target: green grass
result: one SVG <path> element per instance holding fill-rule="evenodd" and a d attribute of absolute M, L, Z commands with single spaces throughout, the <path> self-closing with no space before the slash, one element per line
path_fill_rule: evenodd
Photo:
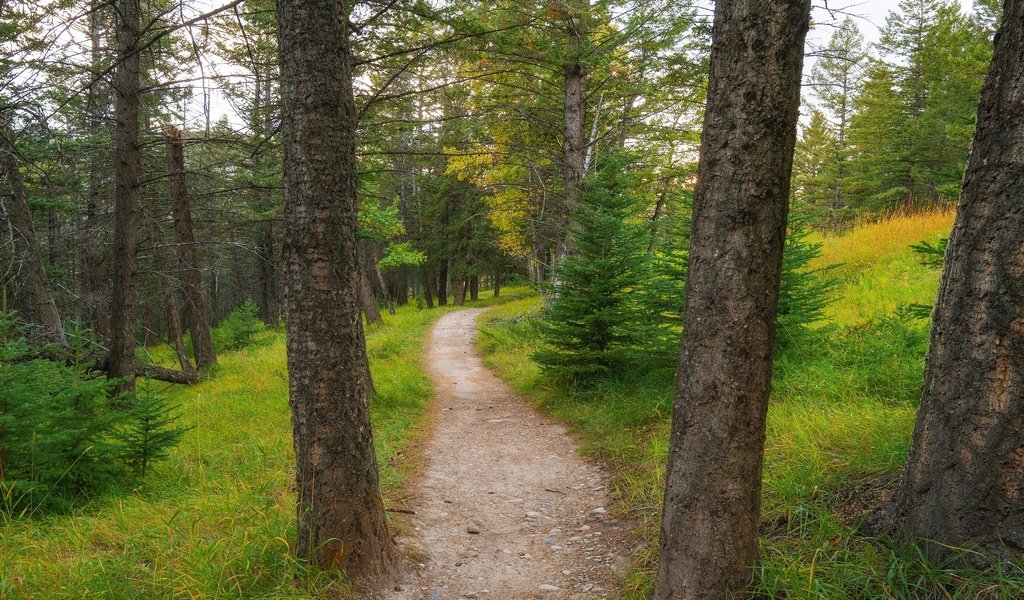
<path fill-rule="evenodd" d="M 928 338 L 927 321 L 893 316 L 893 308 L 905 302 L 932 303 L 939 273 L 920 266 L 909 245 L 949 234 L 950 212 L 896 217 L 857 228 L 845 235 L 824 237 L 823 264 L 844 262 L 836 272 L 842 282 L 828 322 L 778 356 L 767 425 L 761 555 L 752 597 L 819 598 L 1024 598 L 1024 568 L 1005 566 L 982 572 L 931 563 L 916 552 L 858 534 L 855 525 L 898 478 L 905 460 L 921 385 Z M 626 583 L 628 598 L 644 598 L 650 594 L 656 562 L 657 534 L 673 394 L 673 373 L 664 371 L 628 376 L 581 391 L 547 379 L 529 356 L 540 347 L 536 321 L 519 315 L 537 313 L 537 298 L 529 298 L 490 310 L 481 317 L 479 344 L 488 365 L 552 416 L 568 424 L 583 442 L 585 451 L 612 466 L 618 511 L 636 519 L 644 550 Z"/>
<path fill-rule="evenodd" d="M 195 386 L 157 386 L 182 408 L 184 422 L 195 426 L 167 459 L 156 464 L 144 479 L 82 504 L 73 513 L 0 521 L 0 598 L 110 598 L 352 598 L 341 574 L 320 572 L 294 560 L 291 549 L 295 533 L 291 428 L 288 404 L 284 334 L 267 331 L 257 345 L 237 352 L 224 353 L 212 377 Z M 421 358 L 426 331 L 443 310 L 420 310 L 409 306 L 368 329 L 368 349 L 378 395 L 370 405 L 386 503 L 398 496 L 411 463 L 402 459 L 412 439 L 419 433 L 432 392 Z M 514 298 L 524 290 L 507 289 L 505 298 Z M 155 351 L 156 358 L 169 358 L 167 351 Z M 491 303 L 490 298 L 467 305 Z"/>

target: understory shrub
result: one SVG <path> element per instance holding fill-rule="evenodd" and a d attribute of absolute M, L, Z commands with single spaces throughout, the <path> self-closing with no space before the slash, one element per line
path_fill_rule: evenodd
<path fill-rule="evenodd" d="M 152 394 L 115 394 L 117 382 L 92 369 L 84 346 L 65 348 L 29 340 L 27 328 L 19 323 L 14 312 L 0 313 L 0 514 L 30 514 L 42 509 L 67 507 L 74 499 L 97 493 L 112 484 L 143 472 L 147 463 L 161 456 L 180 439 L 181 428 L 177 427 L 173 408 Z"/>
<path fill-rule="evenodd" d="M 266 330 L 266 325 L 259 318 L 259 309 L 251 299 L 246 299 L 244 303 L 230 312 L 213 330 L 211 334 L 214 345 L 217 352 L 227 352 L 237 350 L 251 346 L 256 343 L 258 334 Z"/>

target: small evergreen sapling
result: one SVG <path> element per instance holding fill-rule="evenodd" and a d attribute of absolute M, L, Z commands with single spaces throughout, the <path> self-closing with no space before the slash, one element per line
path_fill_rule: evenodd
<path fill-rule="evenodd" d="M 571 233 L 573 253 L 564 259 L 558 271 L 559 286 L 554 300 L 547 312 L 542 329 L 546 347 L 534 356 L 545 370 L 565 379 L 582 383 L 615 373 L 625 365 L 640 342 L 642 314 L 639 305 L 639 292 L 647 272 L 647 229 L 638 218 L 640 203 L 632 191 L 635 185 L 634 177 L 626 171 L 626 156 L 612 154 L 604 157 L 593 174 L 584 181 L 580 204 L 574 212 L 575 228 Z"/>
<path fill-rule="evenodd" d="M 180 443 L 182 436 L 192 428 L 179 426 L 180 416 L 176 407 L 171 405 L 166 399 L 147 391 L 138 393 L 134 405 L 128 415 L 127 424 L 121 431 L 119 436 L 123 444 L 125 462 L 140 476 L 144 476 L 148 465 L 153 461 L 166 457 L 170 449 Z"/>

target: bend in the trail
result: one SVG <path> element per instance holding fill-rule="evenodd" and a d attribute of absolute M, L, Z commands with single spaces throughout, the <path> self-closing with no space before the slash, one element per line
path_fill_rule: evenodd
<path fill-rule="evenodd" d="M 581 458 L 576 444 L 563 427 L 542 416 L 485 367 L 474 346 L 475 322 L 482 309 L 466 309 L 444 315 L 432 329 L 425 359 L 437 392 L 433 410 L 434 428 L 424 447 L 421 471 L 411 484 L 413 517 L 401 542 L 411 565 L 402 584 L 383 596 L 392 600 L 454 600 L 458 598 L 484 598 L 514 600 L 538 598 L 578 600 L 615 597 L 615 580 L 627 566 L 628 533 L 624 525 L 608 517 L 605 511 L 609 498 L 608 479 L 602 468 Z"/>

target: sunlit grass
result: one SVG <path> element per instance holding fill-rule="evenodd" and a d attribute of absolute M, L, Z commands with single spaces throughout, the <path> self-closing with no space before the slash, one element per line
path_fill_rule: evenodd
<path fill-rule="evenodd" d="M 156 464 L 143 480 L 81 505 L 74 513 L 0 522 L 0 599 L 103 598 L 115 599 L 192 598 L 353 598 L 341 574 L 320 572 L 294 560 L 290 545 L 295 537 L 294 458 L 288 402 L 284 334 L 267 331 L 256 346 L 219 356 L 220 364 L 210 378 L 192 387 L 151 384 L 180 405 L 184 422 L 194 426 L 166 460 Z M 432 391 L 421 362 L 426 331 L 443 310 L 418 310 L 410 305 L 368 329 L 368 347 L 377 394 L 370 405 L 386 503 L 399 500 L 402 483 L 412 464 L 402 459 L 422 424 Z M 508 299 L 524 293 L 523 289 L 503 290 Z M 155 357 L 169 360 L 171 354 L 157 350 Z M 492 303 L 489 293 L 475 305 Z"/>

